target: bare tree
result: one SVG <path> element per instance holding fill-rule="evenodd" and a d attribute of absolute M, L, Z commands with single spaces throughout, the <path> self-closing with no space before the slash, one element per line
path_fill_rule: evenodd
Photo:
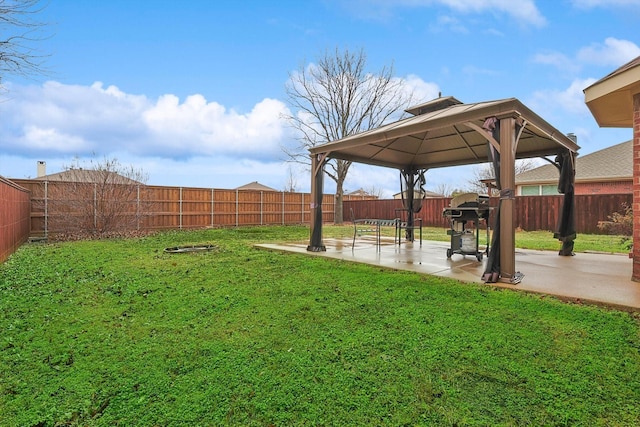
<path fill-rule="evenodd" d="M 310 165 L 308 150 L 317 145 L 341 139 L 360 132 L 378 127 L 409 106 L 413 100 L 413 95 L 407 88 L 404 81 L 393 77 L 393 66 L 384 67 L 377 73 L 366 72 L 366 56 L 363 50 L 356 52 L 336 49 L 335 52 L 327 52 L 318 60 L 317 64 L 303 65 L 299 71 L 290 75 L 286 88 L 287 97 L 293 114 L 287 117 L 290 124 L 298 133 L 299 146 L 283 149 L 290 161 Z M 351 165 L 351 161 L 332 159 L 324 169 L 327 174 L 336 184 L 335 222 L 339 224 L 343 222 L 343 186 Z"/>
<path fill-rule="evenodd" d="M 286 180 L 284 192 L 295 192 L 297 191 L 298 183 L 296 178 L 290 165 L 288 169 L 288 174 Z"/>
<path fill-rule="evenodd" d="M 45 57 L 32 48 L 31 44 L 42 39 L 38 31 L 45 25 L 33 18 L 43 9 L 39 6 L 40 0 L 0 0 L 0 47 L 0 83 L 4 75 L 9 74 L 25 76 L 32 76 L 44 72 L 43 65 Z"/>
<path fill-rule="evenodd" d="M 384 193 L 384 189 L 380 187 L 376 187 L 375 185 L 371 185 L 367 187 L 366 187 L 365 191 L 368 195 L 379 199 L 382 198 L 382 197 Z"/>
<path fill-rule="evenodd" d="M 52 175 L 47 183 L 47 193 L 46 198 L 48 218 L 48 229 L 54 234 L 64 238 L 93 237 L 103 237 L 115 235 L 122 235 L 138 231 L 141 227 L 141 222 L 151 209 L 146 194 L 146 174 L 132 166 L 123 166 L 114 158 L 106 158 L 100 161 L 92 160 L 81 164 L 76 158 L 71 166 L 65 166 L 65 171 L 59 174 Z"/>
<path fill-rule="evenodd" d="M 453 192 L 456 191 L 452 185 L 448 183 L 440 183 L 433 191 L 438 194 L 440 194 L 446 197 L 450 197 Z"/>
<path fill-rule="evenodd" d="M 495 191 L 495 187 L 491 187 L 491 182 L 494 181 L 494 170 L 491 164 L 487 163 L 473 167 L 472 176 L 467 182 L 467 189 L 472 192 L 492 195 L 491 191 Z M 515 175 L 519 174 L 535 168 L 538 166 L 536 161 L 533 159 L 522 159 L 515 162 Z"/>

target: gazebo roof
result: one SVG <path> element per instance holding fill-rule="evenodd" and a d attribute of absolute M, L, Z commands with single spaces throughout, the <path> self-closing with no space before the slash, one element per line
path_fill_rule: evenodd
<path fill-rule="evenodd" d="M 600 127 L 610 127 L 633 128 L 633 94 L 640 92 L 640 56 L 639 56 L 588 87 L 584 91 L 586 104 Z"/>
<path fill-rule="evenodd" d="M 427 169 L 488 162 L 487 134 L 481 127 L 488 117 L 513 117 L 525 125 L 516 150 L 516 158 L 525 158 L 554 155 L 566 149 L 576 152 L 579 148 L 575 142 L 544 120 L 515 98 L 465 104 L 451 97 L 438 99 L 406 110 L 412 113 L 423 113 L 310 149 L 311 154 L 327 154 L 330 158 L 334 158 L 372 165 L 397 168 Z"/>

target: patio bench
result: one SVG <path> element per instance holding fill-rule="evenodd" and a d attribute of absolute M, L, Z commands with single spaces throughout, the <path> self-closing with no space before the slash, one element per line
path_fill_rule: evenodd
<path fill-rule="evenodd" d="M 364 234 L 374 234 L 378 250 L 380 250 L 381 244 L 381 227 L 395 227 L 397 231 L 398 219 L 377 219 L 371 218 L 355 219 L 353 212 L 351 208 L 351 214 L 354 231 L 352 243 L 352 251 L 355 246 L 356 236 L 361 236 Z"/>
<path fill-rule="evenodd" d="M 415 231 L 418 230 L 419 232 L 419 243 L 422 247 L 422 218 L 418 217 L 414 217 L 413 225 L 409 227 L 407 219 L 398 218 L 396 221 L 396 241 L 399 246 L 401 244 L 402 234 L 403 229 L 407 235 L 411 232 L 412 238 L 411 242 L 415 241 Z M 406 216 L 406 209 L 396 209 L 396 215 L 401 216 Z"/>

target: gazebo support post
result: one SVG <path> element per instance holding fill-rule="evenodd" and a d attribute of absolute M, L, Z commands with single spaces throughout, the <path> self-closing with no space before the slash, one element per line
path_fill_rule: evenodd
<path fill-rule="evenodd" d="M 404 180 L 404 184 L 406 195 L 402 193 L 406 205 L 402 207 L 406 210 L 407 214 L 406 240 L 413 242 L 414 240 L 414 229 L 415 217 L 413 208 L 414 204 L 415 188 L 415 177 L 417 173 L 414 167 L 410 167 L 401 171 L 401 179 Z"/>
<path fill-rule="evenodd" d="M 516 135 L 516 118 L 512 116 L 500 117 L 500 176 L 501 190 L 500 197 L 502 202 L 500 210 L 500 273 L 501 281 L 513 283 L 515 279 L 519 282 L 516 275 L 515 266 L 515 229 L 514 225 L 515 207 L 515 169 Z"/>
<path fill-rule="evenodd" d="M 320 154 L 315 155 L 311 154 L 311 199 L 310 210 L 311 216 L 310 239 L 310 243 L 307 248 L 307 251 L 316 252 L 326 251 L 326 247 L 323 243 L 322 227 L 323 223 L 323 214 L 322 210 L 323 192 L 324 162 L 326 155 Z"/>

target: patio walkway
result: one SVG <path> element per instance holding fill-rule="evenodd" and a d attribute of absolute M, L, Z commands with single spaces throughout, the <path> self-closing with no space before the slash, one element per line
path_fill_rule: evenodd
<path fill-rule="evenodd" d="M 609 306 L 625 310 L 636 311 L 640 310 L 640 283 L 631 281 L 632 267 L 632 260 L 625 255 L 617 255 L 593 253 L 578 253 L 573 257 L 560 257 L 557 252 L 516 249 L 516 270 L 524 274 L 522 282 L 516 285 L 501 283 L 492 283 L 486 285 L 555 296 L 565 300 Z M 399 247 L 391 240 L 383 241 L 379 252 L 374 241 L 363 238 L 359 238 L 353 251 L 351 245 L 351 239 L 337 240 L 328 238 L 323 241 L 326 246 L 326 252 L 308 252 L 306 249 L 308 242 L 277 244 L 261 244 L 256 246 L 265 248 L 306 254 L 312 256 L 321 256 L 382 266 L 390 268 L 446 277 L 461 281 L 482 283 L 481 278 L 486 260 L 486 256 L 480 264 L 474 256 L 453 255 L 451 259 L 447 259 L 446 251 L 449 246 L 447 242 L 424 241 L 421 247 L 416 243 L 404 243 Z"/>

